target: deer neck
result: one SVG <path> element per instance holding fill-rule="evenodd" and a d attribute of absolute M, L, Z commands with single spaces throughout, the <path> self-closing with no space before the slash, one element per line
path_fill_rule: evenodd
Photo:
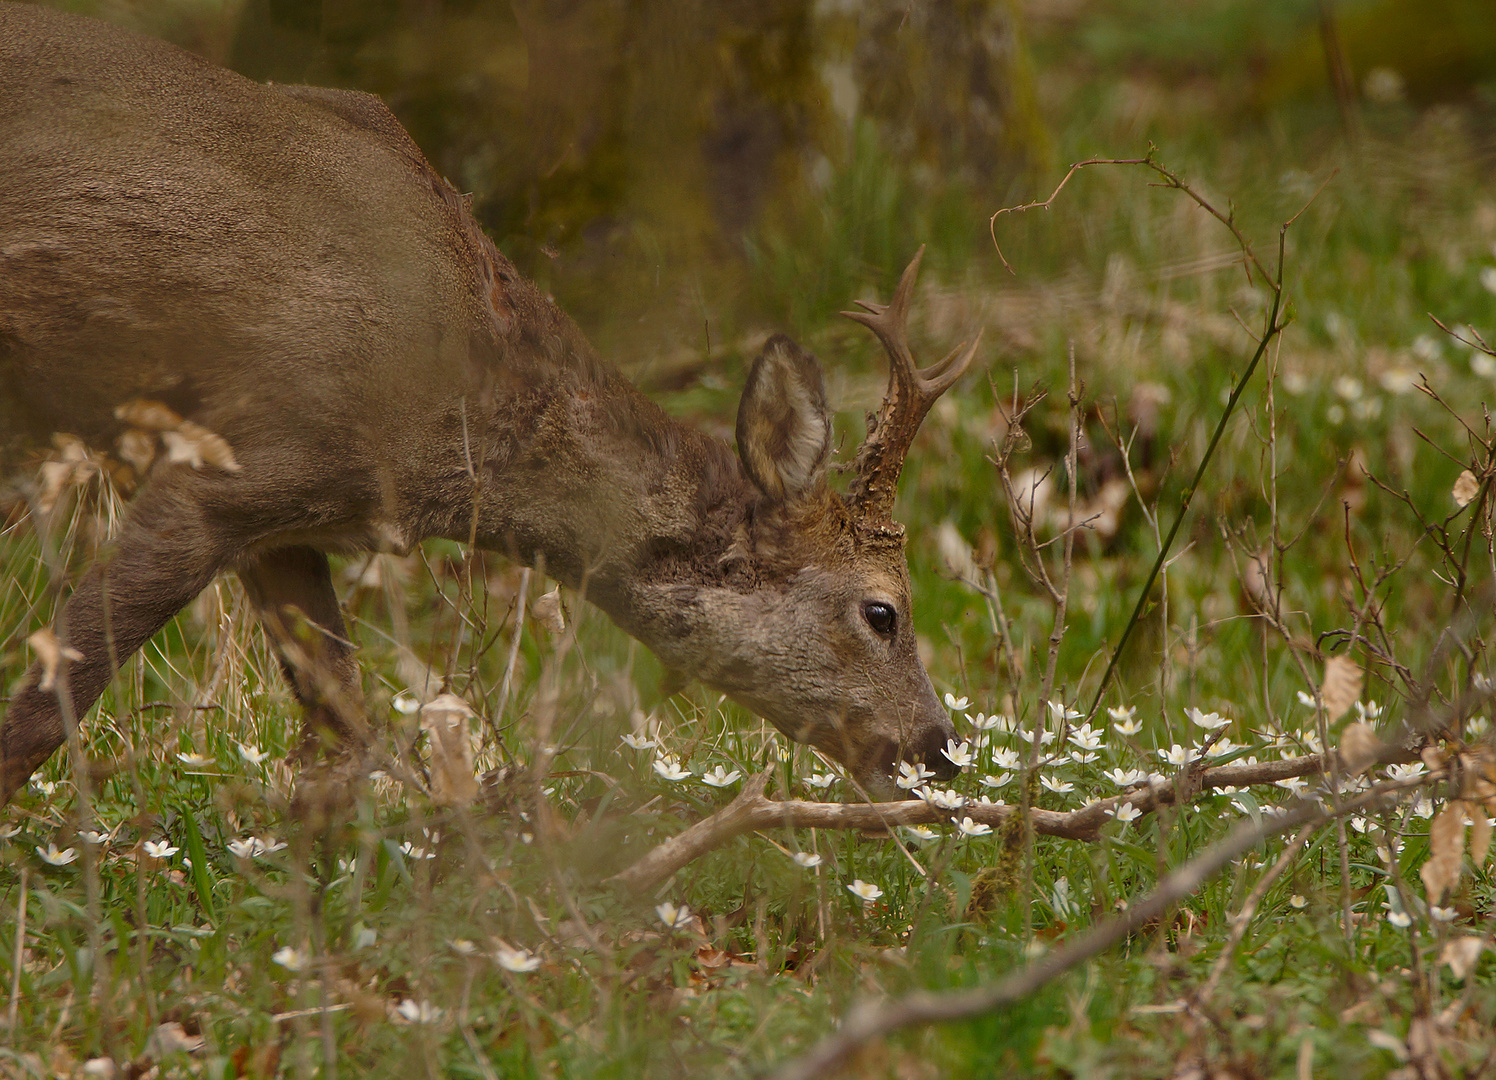
<path fill-rule="evenodd" d="M 675 635 L 655 624 L 658 605 L 647 598 L 677 590 L 725 583 L 724 561 L 751 510 L 756 492 L 732 450 L 723 442 L 676 421 L 639 393 L 616 371 L 586 353 L 499 399 L 494 429 L 504 434 L 492 444 L 481 475 L 479 543 L 544 572 L 582 593 L 627 631 L 654 646 Z"/>

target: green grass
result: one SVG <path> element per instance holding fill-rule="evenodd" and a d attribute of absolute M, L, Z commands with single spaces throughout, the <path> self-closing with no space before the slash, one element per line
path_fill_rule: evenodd
<path fill-rule="evenodd" d="M 404 685 L 395 642 L 444 673 L 483 716 L 483 769 L 523 768 L 542 675 L 559 664 L 558 755 L 546 795 L 557 822 L 548 839 L 516 782 L 499 780 L 483 805 L 456 816 L 383 779 L 349 830 L 313 843 L 288 818 L 296 711 L 234 582 L 222 580 L 129 665 L 85 725 L 88 757 L 123 766 L 95 786 L 88 812 L 110 841 L 87 849 L 66 754 L 54 758 L 8 812 L 0 854 L 0 1006 L 15 1000 L 17 1027 L 0 1035 L 0 1075 L 67 1074 L 92 1057 L 161 1058 L 160 1025 L 175 1023 L 204 1046 L 160 1060 L 166 1075 L 749 1076 L 809 1045 L 865 994 L 963 987 L 996 978 L 1147 890 L 1244 816 L 1227 795 L 1107 831 L 1096 844 L 1040 838 L 1030 856 L 996 837 L 877 838 L 823 832 L 744 837 L 689 866 L 642 904 L 601 881 L 735 792 L 664 780 L 619 738 L 642 713 L 688 770 L 760 770 L 785 748 L 763 724 L 698 687 L 661 701 L 658 664 L 595 613 L 576 605 L 577 644 L 559 660 L 556 637 L 527 625 L 510 702 L 499 707 L 515 575 L 495 559 L 432 543 L 417 557 L 344 560 L 340 587 L 360 646 L 372 716 L 388 725 L 390 748 L 425 756 L 410 717 L 391 706 Z M 1268 448 L 1267 369 L 1243 398 L 1105 705 L 1136 707 L 1142 732 L 1047 773 L 1073 790 L 1036 792 L 1035 805 L 1062 810 L 1116 790 L 1102 768 L 1163 768 L 1153 751 L 1192 738 L 1187 706 L 1231 716 L 1231 738 L 1270 758 L 1266 734 L 1313 732 L 1300 662 L 1319 675 L 1313 648 L 1342 649 L 1362 599 L 1352 574 L 1407 560 L 1376 592 L 1385 636 L 1351 650 L 1392 732 L 1419 690 L 1386 661 L 1393 659 L 1447 701 L 1489 669 L 1491 542 L 1476 529 L 1467 600 L 1456 604 L 1443 560 L 1412 510 L 1364 478 L 1363 467 L 1434 523 L 1454 513 L 1453 481 L 1480 455 L 1492 377 L 1425 317 L 1496 331 L 1482 270 L 1496 266 L 1496 185 L 1482 166 L 1478 112 L 1371 110 L 1360 150 L 1343 146 L 1321 102 L 1215 123 L 1166 78 L 1139 104 L 1138 63 L 1163 72 L 1203 32 L 1229 42 L 1237 10 L 1140 48 L 1115 26 L 1094 25 L 1082 56 L 1062 62 L 1041 32 L 1035 45 L 1052 115 L 1088 118 L 1055 126 L 1060 158 L 1139 155 L 1153 139 L 1164 162 L 1236 212 L 1265 260 L 1284 221 L 1335 167 L 1341 171 L 1290 233 L 1285 278 L 1295 322 L 1270 356 L 1275 446 Z M 1258 327 L 1266 297 L 1233 268 L 1189 272 L 1200 258 L 1232 250 L 1226 232 L 1136 170 L 1095 169 L 1075 179 L 1052 211 L 1002 217 L 998 234 L 1017 277 L 1002 272 L 986 234 L 996 198 L 921 187 L 864 133 L 802 222 L 763 231 L 749 251 L 755 297 L 734 319 L 792 326 L 829 364 L 849 447 L 881 381 L 875 346 L 833 313 L 870 289 L 884 296 L 913 245 L 931 244 L 915 336 L 932 357 L 977 323 L 989 326 L 979 372 L 933 412 L 910 458 L 901 494 L 921 634 L 936 687 L 1034 724 L 1054 607 L 1023 573 L 992 447 L 1014 384 L 1050 388 L 1011 467 L 1064 470 L 1066 357 L 1073 344 L 1091 444 L 1077 473 L 1083 501 L 1119 470 L 1120 458 L 1102 423 L 1131 432 L 1141 385 L 1162 388 L 1151 454 L 1132 448 L 1146 507 L 1167 521 L 1253 344 L 1230 312 Z M 1341 927 L 1341 856 L 1334 828 L 1319 831 L 1266 894 L 1241 949 L 1200 1011 L 1179 1009 L 1206 981 L 1242 902 L 1283 848 L 1270 839 L 1156 925 L 1001 1015 L 901 1034 L 861 1055 L 852 1076 L 1167 1076 L 1194 1059 L 1249 1077 L 1393 1074 L 1395 1041 L 1433 1016 L 1435 1052 L 1453 1075 L 1476 1075 L 1496 1013 L 1496 968 L 1488 955 L 1462 983 L 1437 958 L 1451 936 L 1492 932 L 1491 871 L 1468 866 L 1445 923 L 1416 910 L 1407 929 L 1387 919 L 1388 866 L 1376 849 L 1397 836 L 1397 871 L 1419 898 L 1428 822 L 1406 805 L 1347 833 L 1353 927 Z M 1079 537 L 1055 686 L 1064 700 L 1088 702 L 1157 548 L 1137 497 L 1112 538 Z M 0 681 L 12 686 L 28 661 L 24 638 L 48 620 L 58 580 L 24 519 L 0 534 Z M 986 552 L 1014 639 L 1001 649 L 984 598 L 944 574 L 935 536 L 945 521 Z M 1238 570 L 1276 531 L 1285 541 L 1282 581 L 1290 642 L 1254 619 Z M 749 354 L 730 345 L 718 366 L 665 401 L 674 412 L 724 426 Z M 74 574 L 98 546 L 91 521 L 110 501 L 95 482 L 71 494 L 55 536 Z M 777 792 L 815 797 L 803 779 L 828 767 L 794 747 L 777 773 Z M 670 932 L 651 908 L 661 899 L 689 905 L 702 924 Z M 498 941 L 534 952 L 539 969 L 511 973 L 492 959 Z M 1016 801 L 1019 780 L 989 793 L 982 765 L 960 788 Z M 1490 747 L 1487 705 L 1466 718 L 1464 738 Z M 257 859 L 229 849 L 249 836 L 289 843 Z M 489 593 L 475 605 L 463 591 L 469 557 Z M 1406 372 L 1423 372 L 1448 408 L 1407 387 Z M 27 888 L 23 965 L 14 970 L 22 880 Z M 52 867 L 36 851 L 52 843 L 81 857 Z M 846 890 L 856 878 L 884 892 L 867 906 Z M 813 849 L 824 863 L 802 870 L 785 853 Z M 1428 667 L 1451 625 L 1461 647 Z M 1270 786 L 1253 791 L 1260 806 L 1295 798 Z M 1001 201 L 1047 195 L 1055 175 Z M 156 861 L 141 852 L 147 839 L 178 849 Z M 459 608 L 483 631 L 457 630 Z"/>

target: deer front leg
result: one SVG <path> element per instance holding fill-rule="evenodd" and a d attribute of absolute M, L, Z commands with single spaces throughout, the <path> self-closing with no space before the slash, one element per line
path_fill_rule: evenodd
<path fill-rule="evenodd" d="M 116 669 L 210 583 L 225 561 L 232 542 L 224 528 L 212 522 L 182 488 L 167 485 L 144 491 L 131 510 L 116 541 L 113 557 L 91 569 L 79 583 L 55 621 L 53 631 L 62 644 L 82 657 L 59 667 L 51 688 L 43 690 L 44 673 L 40 664 L 33 665 L 0 725 L 0 806 L 4 805 L 42 763 L 67 740 L 69 723 L 76 723 L 92 706 L 113 677 Z"/>
<path fill-rule="evenodd" d="M 273 643 L 284 672 L 305 712 L 303 739 L 298 756 L 307 764 L 320 748 L 358 751 L 368 744 L 368 726 L 363 711 L 359 672 L 334 588 L 326 554 L 307 546 L 290 546 L 261 553 L 239 567 L 238 573 Z"/>

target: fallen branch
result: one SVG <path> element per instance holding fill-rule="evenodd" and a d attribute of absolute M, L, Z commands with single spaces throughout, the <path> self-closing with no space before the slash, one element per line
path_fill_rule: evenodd
<path fill-rule="evenodd" d="M 969 1018 L 1005 1007 L 1027 997 L 1057 977 L 1112 947 L 1165 913 L 1173 905 L 1194 893 L 1210 878 L 1270 836 L 1304 825 L 1316 827 L 1334 818 L 1363 811 L 1391 795 L 1447 777 L 1443 770 L 1410 780 L 1384 783 L 1334 808 L 1307 803 L 1282 815 L 1265 817 L 1258 823 L 1244 822 L 1216 844 L 1163 879 L 1153 893 L 1116 916 L 1098 924 L 1007 977 L 978 988 L 945 993 L 918 991 L 890 1000 L 867 1002 L 854 1007 L 838 1030 L 772 1074 L 771 1080 L 823 1080 L 864 1044 L 904 1027 Z"/>
<path fill-rule="evenodd" d="M 973 821 L 999 828 L 1020 812 L 1016 805 L 968 803 L 958 811 L 943 810 L 915 798 L 903 802 L 851 804 L 771 799 L 763 795 L 768 773 L 751 778 L 731 804 L 660 844 L 609 881 L 637 893 L 647 892 L 696 859 L 743 834 L 774 827 L 877 830 L 904 826 L 944 824 L 968 815 Z M 1316 775 L 1325 770 L 1325 755 L 1313 755 L 1270 762 L 1187 768 L 1172 781 L 1139 787 L 1070 812 L 1030 809 L 1036 834 L 1094 842 L 1113 811 L 1129 801 L 1140 813 L 1150 813 L 1160 806 L 1189 801 L 1203 790 L 1272 783 L 1289 778 Z M 1381 761 L 1415 760 L 1412 753 L 1387 746 Z"/>

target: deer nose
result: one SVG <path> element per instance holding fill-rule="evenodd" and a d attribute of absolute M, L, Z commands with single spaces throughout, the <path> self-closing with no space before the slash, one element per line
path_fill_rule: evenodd
<path fill-rule="evenodd" d="M 926 728 L 915 740 L 906 757 L 912 760 L 922 762 L 939 780 L 950 780 L 959 775 L 961 769 L 944 754 L 948 742 L 955 741 L 956 735 L 953 725 L 947 723 Z"/>

